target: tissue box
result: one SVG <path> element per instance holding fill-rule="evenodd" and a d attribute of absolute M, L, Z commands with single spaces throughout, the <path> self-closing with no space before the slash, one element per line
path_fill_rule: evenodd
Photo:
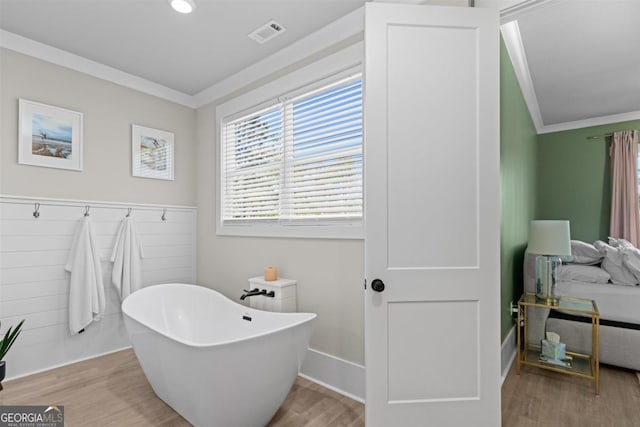
<path fill-rule="evenodd" d="M 552 359 L 563 360 L 566 358 L 566 344 L 559 342 L 558 343 L 543 339 L 541 342 L 541 353 L 548 358 Z"/>

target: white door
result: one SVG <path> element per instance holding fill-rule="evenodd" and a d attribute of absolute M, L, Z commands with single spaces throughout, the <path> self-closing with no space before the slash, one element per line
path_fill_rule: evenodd
<path fill-rule="evenodd" d="M 500 426 L 499 235 L 499 23 L 497 10 L 473 8 L 367 3 L 365 11 L 365 182 L 366 200 L 365 269 L 367 284 L 365 298 L 366 426 Z"/>

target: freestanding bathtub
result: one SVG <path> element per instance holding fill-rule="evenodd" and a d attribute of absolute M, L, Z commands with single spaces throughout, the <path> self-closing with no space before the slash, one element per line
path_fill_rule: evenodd
<path fill-rule="evenodd" d="M 312 321 L 317 315 L 310 313 L 271 313 L 245 307 L 232 301 L 215 291 L 201 286 L 182 284 L 162 284 L 143 288 L 128 296 L 121 305 L 126 327 L 138 360 L 155 393 L 194 426 L 239 427 L 257 427 L 266 425 L 285 399 L 300 369 L 309 343 Z"/>

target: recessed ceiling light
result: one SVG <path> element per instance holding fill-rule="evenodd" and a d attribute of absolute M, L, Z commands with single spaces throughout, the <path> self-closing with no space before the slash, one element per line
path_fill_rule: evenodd
<path fill-rule="evenodd" d="M 192 12 L 195 8 L 195 4 L 193 0 L 171 0 L 170 3 L 173 9 L 178 12 L 180 13 L 187 14 Z"/>

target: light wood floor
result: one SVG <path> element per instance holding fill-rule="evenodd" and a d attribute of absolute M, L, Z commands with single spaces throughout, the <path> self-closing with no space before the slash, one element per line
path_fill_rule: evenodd
<path fill-rule="evenodd" d="M 66 427 L 83 426 L 99 427 L 108 426 L 128 427 L 157 426 L 178 427 L 191 425 L 156 396 L 147 381 L 132 349 L 119 352 L 3 383 L 4 390 L 0 392 L 0 405 L 22 404 L 27 405 L 64 405 Z M 285 401 L 270 423 L 268 427 L 318 427 L 333 426 L 356 427 L 364 426 L 364 405 L 302 378 L 298 377 Z"/>
<path fill-rule="evenodd" d="M 0 392 L 0 405 L 21 404 L 45 405 L 56 404 L 65 406 L 66 427 L 85 426 L 99 427 L 106 426 L 189 426 L 187 422 L 156 396 L 148 384 L 132 350 L 120 352 L 3 383 L 4 391 Z M 521 375 L 515 375 L 515 365 L 509 373 L 502 388 L 502 423 L 504 427 L 640 427 L 640 385 L 634 372 L 601 365 L 600 395 L 594 395 L 593 382 L 524 366 Z M 298 377 L 289 395 L 270 423 L 269 427 L 337 426 L 364 427 L 364 405 L 302 378 Z"/>
<path fill-rule="evenodd" d="M 600 395 L 595 395 L 592 381 L 527 366 L 522 367 L 520 375 L 515 374 L 515 361 L 502 387 L 502 426 L 508 427 L 640 427 L 640 384 L 634 372 L 605 365 L 600 365 Z"/>

